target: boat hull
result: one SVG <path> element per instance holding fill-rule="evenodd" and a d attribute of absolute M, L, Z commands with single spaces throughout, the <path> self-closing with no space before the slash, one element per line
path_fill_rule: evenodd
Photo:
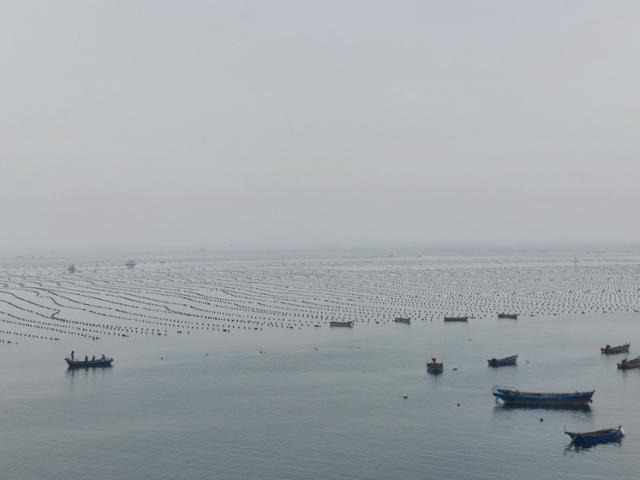
<path fill-rule="evenodd" d="M 498 314 L 498 318 L 503 319 L 518 319 L 518 314 L 512 314 L 500 313 L 502 314 Z"/>
<path fill-rule="evenodd" d="M 444 317 L 444 322 L 468 322 L 468 317 Z"/>
<path fill-rule="evenodd" d="M 353 322 L 347 322 L 335 321 L 331 321 L 330 323 L 330 327 L 335 327 L 352 328 L 353 326 Z"/>
<path fill-rule="evenodd" d="M 512 406 L 537 407 L 551 407 L 556 408 L 569 407 L 569 408 L 585 406 L 592 402 L 592 398 L 595 392 L 593 391 L 566 393 L 548 393 L 526 392 L 496 387 L 492 392 L 495 397 L 503 401 L 505 405 Z"/>
<path fill-rule="evenodd" d="M 640 368 L 640 356 L 629 360 L 626 359 L 621 362 L 617 364 L 618 369 L 625 370 Z"/>
<path fill-rule="evenodd" d="M 593 432 L 575 433 L 577 432 L 564 432 L 571 437 L 573 445 L 588 446 L 604 443 L 619 442 L 624 435 L 622 428 L 618 427 L 619 428 L 609 429 Z"/>
<path fill-rule="evenodd" d="M 427 362 L 426 365 L 426 369 L 428 373 L 436 375 L 443 373 L 444 367 L 444 366 L 443 362 L 437 362 L 434 357 L 431 362 Z"/>
<path fill-rule="evenodd" d="M 622 345 L 613 347 L 607 346 L 603 348 L 601 348 L 601 353 L 604 354 L 608 355 L 615 354 L 628 353 L 630 348 L 630 344 L 624 344 L 626 345 Z"/>
<path fill-rule="evenodd" d="M 512 366 L 516 365 L 517 361 L 518 355 L 497 359 L 495 358 L 487 360 L 490 367 Z"/>
<path fill-rule="evenodd" d="M 73 360 L 66 358 L 65 359 L 69 369 L 94 368 L 108 368 L 112 366 L 113 359 L 99 360 L 92 360 L 85 361 L 79 360 Z"/>

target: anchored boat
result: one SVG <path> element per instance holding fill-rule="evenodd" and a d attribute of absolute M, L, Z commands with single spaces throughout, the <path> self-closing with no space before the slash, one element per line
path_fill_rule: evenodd
<path fill-rule="evenodd" d="M 494 358 L 488 360 L 488 362 L 489 366 L 494 367 L 507 366 L 512 365 L 516 365 L 518 355 L 515 355 L 511 356 L 498 359 Z"/>
<path fill-rule="evenodd" d="M 611 347 L 610 345 L 606 345 L 604 348 L 601 348 L 601 353 L 604 354 L 611 354 L 628 353 L 630 348 L 630 343 L 627 343 L 622 345 Z"/>
<path fill-rule="evenodd" d="M 443 362 L 438 362 L 437 363 L 436 358 L 431 358 L 431 362 L 427 362 L 426 366 L 427 372 L 433 374 L 437 375 L 443 373 Z"/>
<path fill-rule="evenodd" d="M 518 314 L 500 313 L 498 314 L 498 318 L 503 319 L 518 319 Z"/>
<path fill-rule="evenodd" d="M 353 326 L 353 321 L 330 321 L 330 327 L 343 327 L 352 328 Z"/>
<path fill-rule="evenodd" d="M 514 406 L 543 407 L 576 407 L 585 406 L 591 403 L 595 390 L 582 392 L 576 391 L 572 393 L 550 393 L 528 392 L 503 387 L 495 386 L 492 390 L 492 394 L 503 401 L 505 405 Z"/>
<path fill-rule="evenodd" d="M 632 359 L 624 359 L 619 363 L 617 365 L 618 369 L 625 370 L 631 369 L 640 368 L 640 356 L 637 357 Z"/>
<path fill-rule="evenodd" d="M 565 434 L 571 437 L 573 445 L 588 446 L 600 443 L 619 442 L 624 435 L 624 431 L 621 425 L 616 428 L 612 428 L 580 433 L 572 432 L 567 432 L 565 429 Z"/>
<path fill-rule="evenodd" d="M 444 317 L 444 322 L 467 322 L 468 320 L 468 316 L 462 316 L 456 317 L 450 316 L 452 317 Z"/>
<path fill-rule="evenodd" d="M 395 323 L 399 323 L 410 324 L 411 320 L 410 318 L 396 317 L 394 320 Z"/>
<path fill-rule="evenodd" d="M 72 357 L 65 357 L 65 360 L 69 368 L 73 369 L 80 368 L 103 368 L 112 366 L 113 358 L 105 357 L 104 355 L 100 358 L 96 358 L 94 357 L 90 359 L 85 356 L 84 360 L 79 360 Z"/>

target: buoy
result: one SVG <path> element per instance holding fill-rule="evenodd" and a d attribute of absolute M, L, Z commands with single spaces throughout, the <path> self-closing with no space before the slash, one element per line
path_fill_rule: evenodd
<path fill-rule="evenodd" d="M 405 393 L 403 396 L 404 399 L 407 399 L 408 397 L 407 393 L 406 395 Z"/>

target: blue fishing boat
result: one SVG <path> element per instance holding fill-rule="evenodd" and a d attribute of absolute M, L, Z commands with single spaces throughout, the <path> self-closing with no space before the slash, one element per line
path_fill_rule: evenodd
<path fill-rule="evenodd" d="M 582 392 L 576 391 L 572 393 L 550 393 L 524 392 L 516 389 L 512 389 L 496 386 L 492 390 L 492 394 L 503 401 L 505 405 L 514 406 L 543 407 L 579 407 L 588 405 L 592 400 L 595 390 Z"/>
<path fill-rule="evenodd" d="M 489 359 L 488 362 L 489 366 L 494 367 L 499 367 L 503 366 L 516 365 L 518 355 L 515 355 L 511 356 L 498 359 L 496 358 Z"/>
<path fill-rule="evenodd" d="M 443 362 L 438 362 L 437 363 L 436 358 L 431 358 L 431 362 L 427 362 L 426 367 L 428 373 L 436 375 L 443 373 Z"/>
<path fill-rule="evenodd" d="M 621 425 L 616 428 L 603 429 L 596 431 L 579 433 L 573 432 L 567 432 L 565 429 L 565 434 L 570 436 L 574 445 L 585 446 L 589 446 L 601 443 L 619 442 L 624 435 L 624 431 Z"/>

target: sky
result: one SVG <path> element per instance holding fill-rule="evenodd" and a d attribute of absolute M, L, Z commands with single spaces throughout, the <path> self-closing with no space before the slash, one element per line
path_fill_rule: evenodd
<path fill-rule="evenodd" d="M 0 248 L 121 247 L 191 246 L 259 248 L 455 244 L 640 243 L 640 134 L 640 1 L 429 1 L 393 0 L 254 1 L 70 0 L 62 2 L 0 1 Z"/>

